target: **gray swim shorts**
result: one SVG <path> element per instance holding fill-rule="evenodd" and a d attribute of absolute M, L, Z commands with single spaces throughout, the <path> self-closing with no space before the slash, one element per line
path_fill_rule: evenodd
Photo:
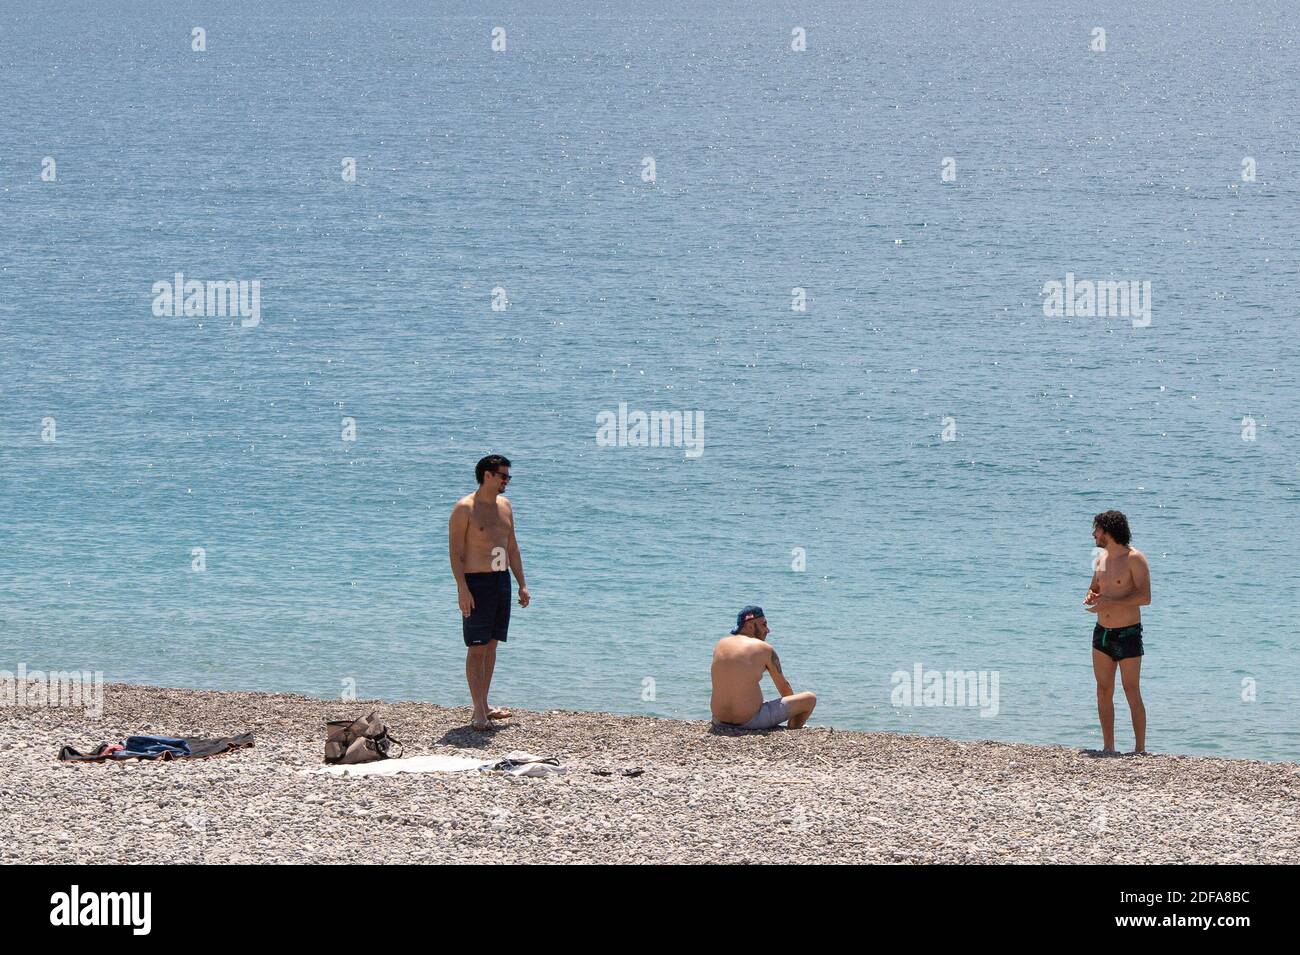
<path fill-rule="evenodd" d="M 745 723 L 740 725 L 722 723 L 718 725 L 747 730 L 763 730 L 775 727 L 789 719 L 789 709 L 781 697 L 777 697 L 763 703 L 756 715 Z"/>

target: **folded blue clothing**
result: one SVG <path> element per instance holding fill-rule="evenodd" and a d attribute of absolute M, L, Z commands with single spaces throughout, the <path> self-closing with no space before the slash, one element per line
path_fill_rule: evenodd
<path fill-rule="evenodd" d="M 124 749 L 112 754 L 113 758 L 157 758 L 169 753 L 173 756 L 189 756 L 191 752 L 188 744 L 184 739 L 159 736 L 131 736 L 125 740 Z"/>
<path fill-rule="evenodd" d="M 235 736 L 211 739 L 199 737 L 130 736 L 121 744 L 100 743 L 91 753 L 84 754 L 69 746 L 62 747 L 58 756 L 59 760 L 100 763 L 112 761 L 143 760 L 159 760 L 168 762 L 176 759 L 209 757 L 223 754 L 254 745 L 253 734 L 246 733 Z"/>

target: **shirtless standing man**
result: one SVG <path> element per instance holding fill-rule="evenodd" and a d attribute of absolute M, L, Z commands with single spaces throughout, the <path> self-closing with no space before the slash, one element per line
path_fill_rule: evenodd
<path fill-rule="evenodd" d="M 475 730 L 493 729 L 492 719 L 507 719 L 511 713 L 488 706 L 488 693 L 494 669 L 497 641 L 506 642 L 510 615 L 511 588 L 508 566 L 519 583 L 519 606 L 527 608 L 530 599 L 516 537 L 511 505 L 502 493 L 510 479 L 510 461 L 499 454 L 483 457 L 474 468 L 479 489 L 455 503 L 449 521 L 449 545 L 451 568 L 457 584 L 459 608 L 463 618 L 463 638 L 467 649 L 466 674 L 473 706 L 472 725 Z"/>
<path fill-rule="evenodd" d="M 1147 558 L 1130 544 L 1131 535 L 1125 515 L 1115 509 L 1096 515 L 1092 534 L 1098 548 L 1102 548 L 1084 603 L 1087 611 L 1098 615 L 1093 634 L 1093 664 L 1096 681 L 1098 711 L 1103 733 L 1103 751 L 1115 753 L 1113 693 L 1117 666 L 1120 672 L 1133 723 L 1135 738 L 1134 754 L 1145 754 L 1146 715 L 1139 685 L 1143 645 L 1140 607 L 1151 604 L 1150 572 Z"/>
<path fill-rule="evenodd" d="M 777 652 L 764 641 L 770 631 L 763 610 L 756 606 L 747 606 L 738 614 L 736 628 L 715 645 L 711 669 L 712 687 L 711 707 L 714 724 L 749 730 L 769 729 L 787 721 L 790 729 L 802 728 L 816 706 L 815 694 L 808 692 L 795 693 L 783 673 Z M 768 672 L 781 696 L 764 702 L 760 683 L 764 672 Z"/>

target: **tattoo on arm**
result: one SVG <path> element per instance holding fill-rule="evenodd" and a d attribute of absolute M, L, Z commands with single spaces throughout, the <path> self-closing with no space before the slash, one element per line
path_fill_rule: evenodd
<path fill-rule="evenodd" d="M 779 656 L 773 648 L 769 665 L 769 670 L 774 684 L 779 692 L 783 695 L 794 692 L 782 670 Z"/>

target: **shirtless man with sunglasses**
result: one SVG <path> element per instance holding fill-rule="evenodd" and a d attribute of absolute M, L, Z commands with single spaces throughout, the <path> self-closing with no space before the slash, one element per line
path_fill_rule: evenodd
<path fill-rule="evenodd" d="M 511 608 L 510 570 L 519 585 L 518 599 L 521 607 L 528 607 L 530 600 L 514 526 L 511 503 L 502 495 L 511 478 L 509 460 L 500 455 L 487 455 L 476 464 L 477 490 L 456 502 L 449 521 L 449 546 L 451 567 L 457 586 L 459 607 L 463 620 L 463 639 L 467 648 L 466 675 L 473 706 L 472 725 L 475 730 L 494 729 L 492 720 L 509 718 L 510 712 L 489 706 L 488 695 L 495 664 L 497 642 L 506 642 Z"/>

